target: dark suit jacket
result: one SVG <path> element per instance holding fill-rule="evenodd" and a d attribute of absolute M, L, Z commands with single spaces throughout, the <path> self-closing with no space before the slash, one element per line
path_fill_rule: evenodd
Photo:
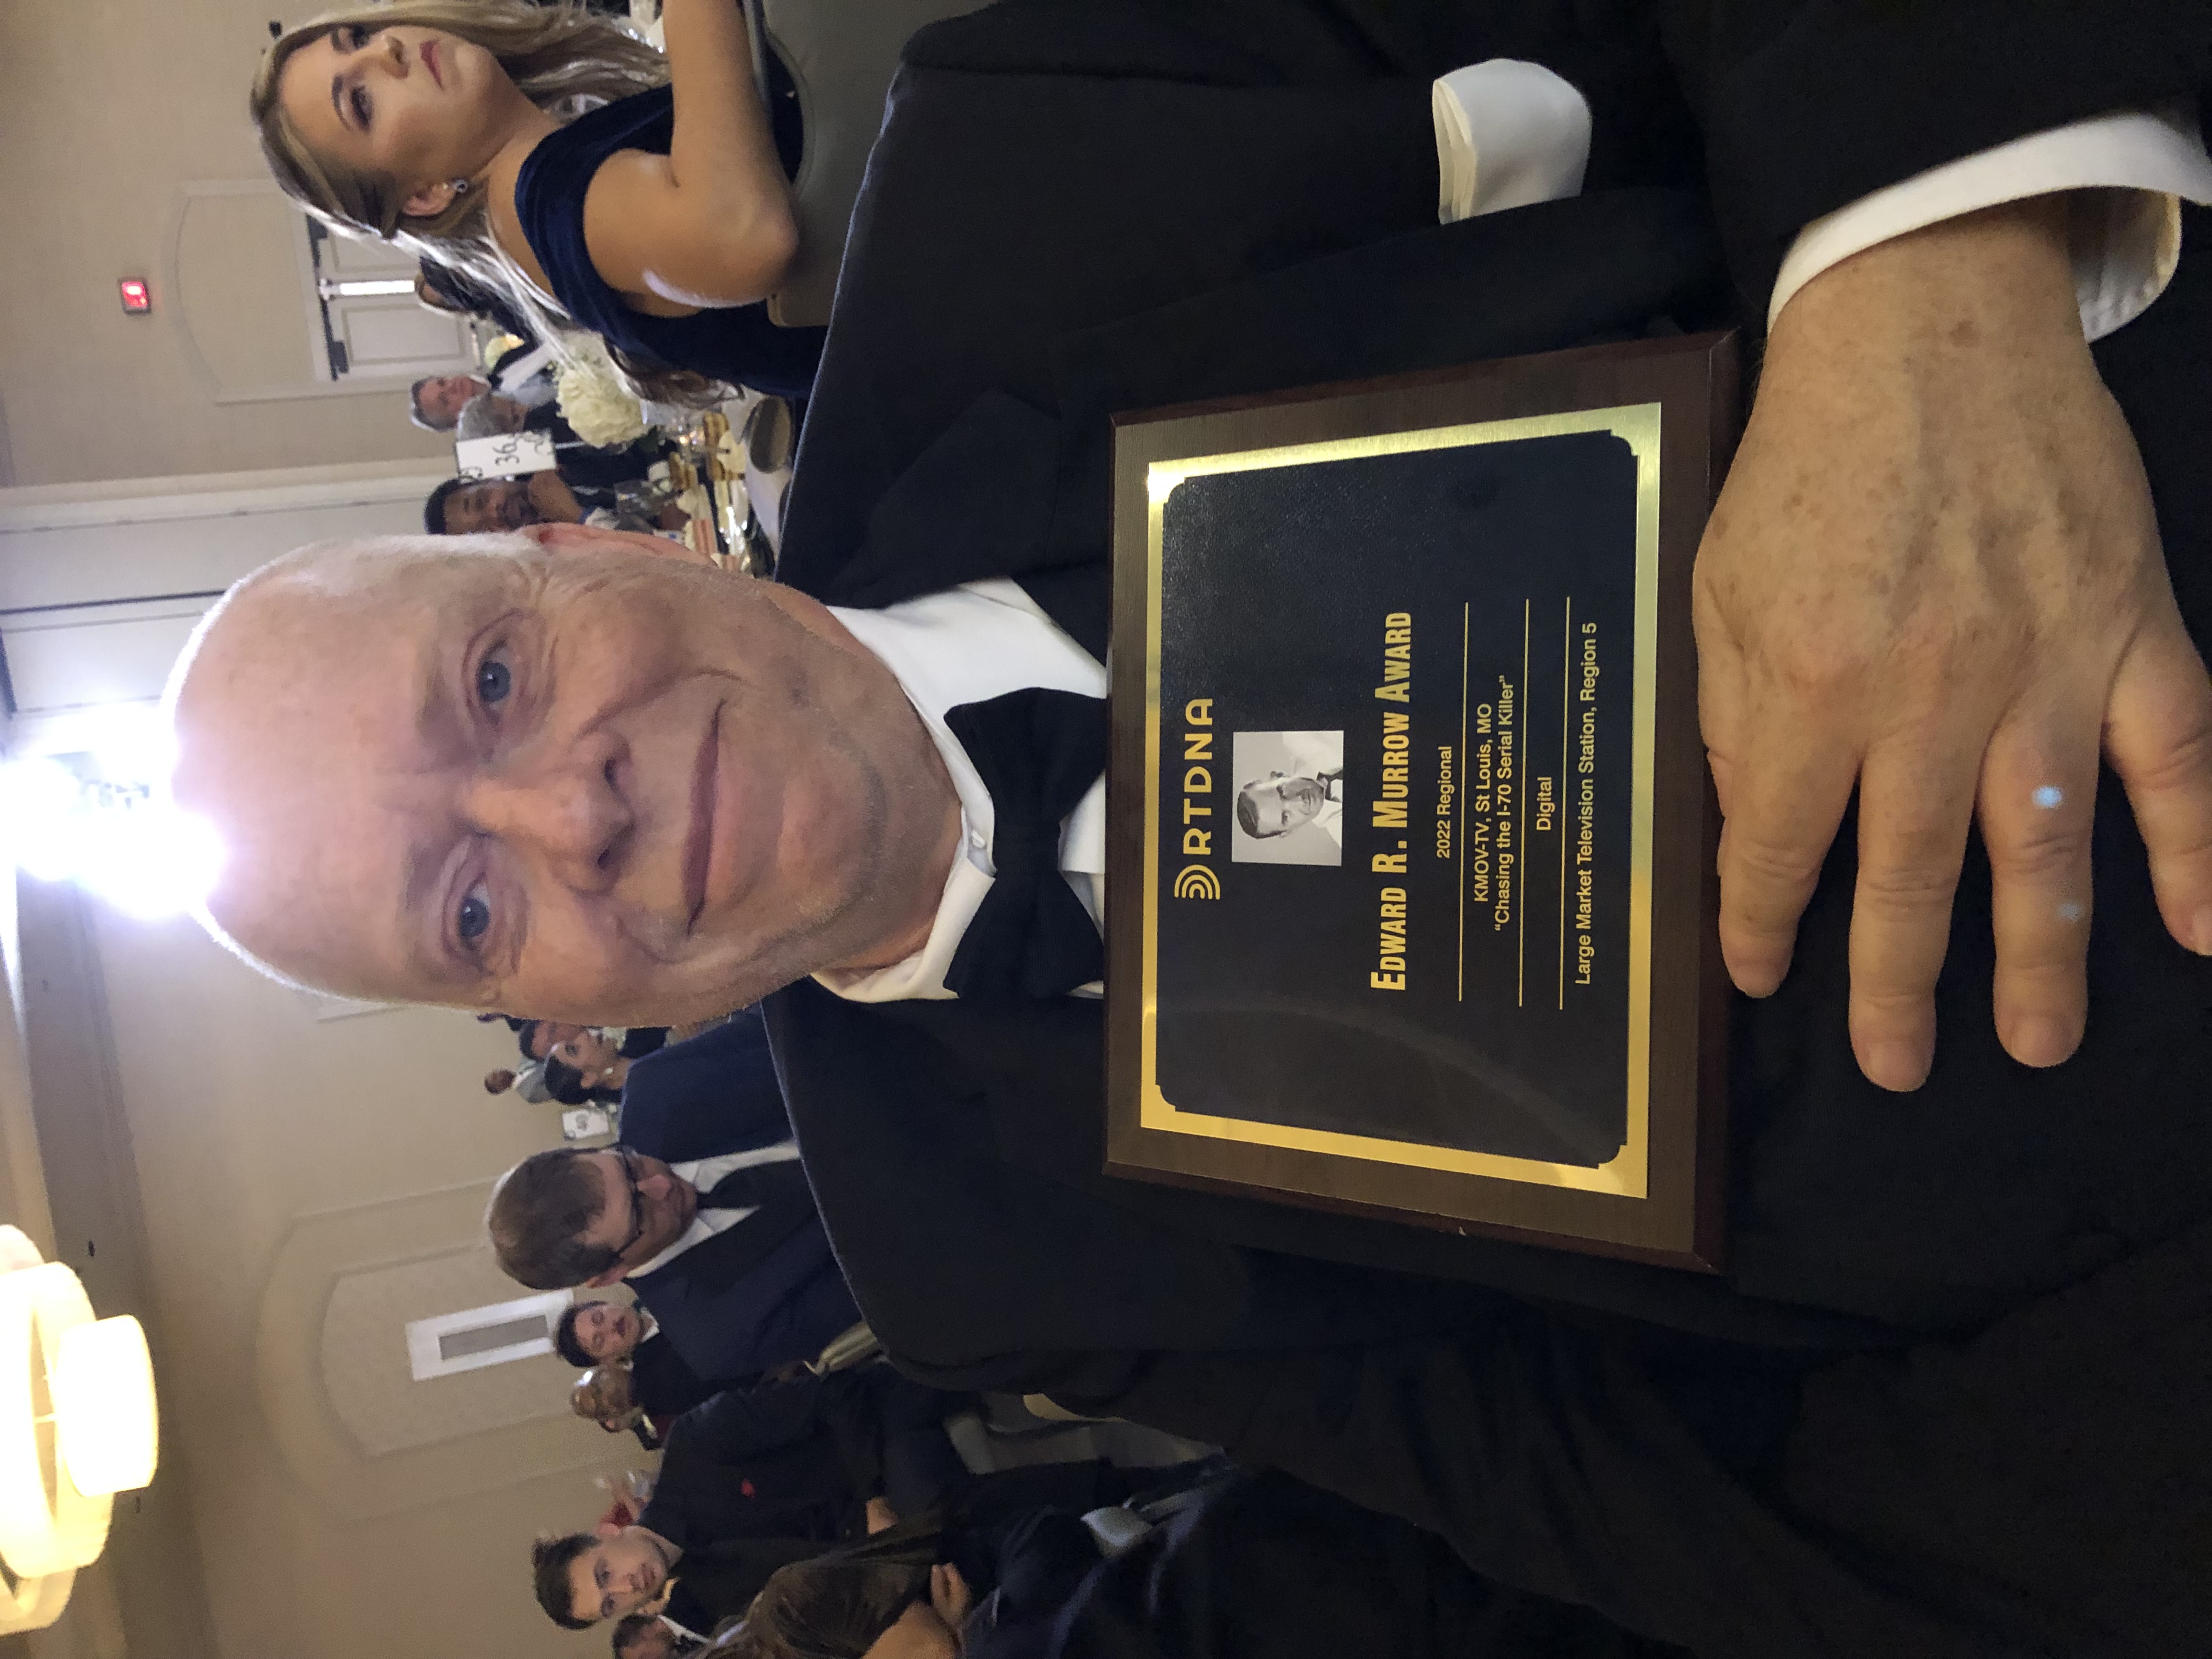
<path fill-rule="evenodd" d="M 750 1373 L 709 1380 L 698 1376 L 665 1335 L 658 1332 L 635 1348 L 629 1358 L 633 1398 L 649 1417 L 663 1423 L 688 1412 L 724 1389 L 744 1385 L 754 1380 Z"/>
<path fill-rule="evenodd" d="M 655 1272 L 631 1276 L 629 1285 L 693 1373 L 708 1380 L 748 1376 L 787 1361 L 809 1359 L 860 1317 L 818 1215 L 798 1222 L 763 1211 L 683 1253 Z M 791 1132 L 759 1021 L 750 1013 L 632 1063 L 624 1091 L 621 1139 L 637 1151 L 677 1164 L 767 1146 L 789 1138 Z"/>
<path fill-rule="evenodd" d="M 1388 1654 L 1404 1659 L 1688 1659 L 1684 1650 L 1630 1636 L 1588 1610 L 1488 1584 L 1455 1560 L 1440 1539 L 1273 1474 L 1238 1477 L 1174 1517 L 1129 1553 L 1103 1565 L 1089 1533 L 1064 1513 L 1042 1512 L 1006 1530 L 999 1552 L 999 1601 L 989 1628 L 963 1632 L 967 1659 L 1328 1659 L 1351 1653 Z"/>
<path fill-rule="evenodd" d="M 639 1522 L 687 1552 L 735 1537 L 805 1537 L 827 1544 L 865 1532 L 864 1503 L 878 1491 L 881 1479 L 881 1430 L 874 1396 L 861 1373 L 849 1371 L 726 1391 L 681 1416 L 670 1430 L 653 1493 Z"/>
<path fill-rule="evenodd" d="M 685 1041 L 669 1044 L 633 1060 L 623 1088 L 620 1126 L 623 1142 L 672 1162 L 685 1162 L 788 1139 L 791 1132 L 764 1028 L 757 1009 L 747 1009 Z"/>
<path fill-rule="evenodd" d="M 2133 825 L 2107 778 L 2099 823 L 2090 1034 L 2073 1062 L 2033 1074 L 2002 1057 L 1991 1030 L 1986 866 L 1970 853 L 1938 1004 L 1945 1043 L 1926 1089 L 1892 1097 L 1859 1077 L 1842 1019 L 1852 868 L 1848 826 L 1805 918 L 1790 982 L 1735 1022 L 1731 1275 L 1709 1279 L 1103 1178 L 1098 1006 L 847 1004 L 805 982 L 770 999 L 768 1019 L 814 1186 L 872 1324 L 913 1374 L 971 1386 L 1042 1385 L 1270 1461 L 1440 1531 L 1499 1581 L 1595 1605 L 1632 1628 L 1720 1654 L 2151 1650 L 2204 1614 L 2203 1577 L 2077 1547 L 2114 1526 L 2001 1460 L 1948 1471 L 1950 1489 L 1881 1452 L 1882 1433 L 1948 1444 L 1928 1427 L 2044 1420 L 2008 1393 L 2005 1340 L 2033 1297 L 2149 1259 L 2206 1212 L 2212 1114 L 2179 1110 L 2212 1064 L 2212 970 L 2172 944 L 2157 918 Z M 1857 5 L 1717 0 L 1664 7 L 1675 79 L 1703 139 L 1666 150 L 1669 106 L 1632 25 L 1604 5 L 1466 8 L 1456 61 L 1513 52 L 1590 76 L 1601 143 L 1583 198 L 1428 228 L 1425 92 L 1374 76 L 1407 64 L 1354 32 L 1335 61 L 1298 31 L 1194 44 L 1133 8 L 1091 29 L 1040 6 L 948 24 L 912 43 L 859 208 L 785 529 L 783 578 L 830 602 L 874 606 L 988 575 L 1014 575 L 1076 638 L 1104 654 L 1107 416 L 1121 410 L 1583 343 L 1725 317 L 1731 286 L 1755 328 L 1780 251 L 1804 221 L 1936 161 L 2102 108 L 2194 92 L 2205 63 L 2198 6 Z M 2205 415 L 2174 376 L 2212 345 L 2212 307 L 2189 259 L 2173 293 L 2100 355 L 2142 441 L 2184 612 L 2212 633 Z M 1948 1370 L 1854 1359 L 1814 1377 L 1821 1412 L 1797 1409 L 1811 1358 L 1996 1321 L 1991 1340 Z M 2047 1358 L 2098 1326 L 2078 1309 L 2018 1340 Z M 2136 1407 L 2185 1436 L 2178 1400 L 2139 1378 Z M 2113 1462 L 2166 1493 L 2147 1441 Z M 1965 1511 L 2014 1524 L 1934 1529 L 1923 1515 Z M 1604 139 L 1638 121 L 1654 151 Z M 2096 1395 L 2063 1395 L 2100 1424 Z M 2130 1361 L 2181 1364 L 2154 1343 Z M 2179 1529 L 2204 1537 L 2201 1501 Z"/>
<path fill-rule="evenodd" d="M 724 1620 L 744 1614 L 776 1568 L 823 1553 L 827 1546 L 811 1538 L 738 1537 L 686 1554 L 681 1561 L 664 1611 L 669 1618 L 702 1638 L 709 1636 Z"/>

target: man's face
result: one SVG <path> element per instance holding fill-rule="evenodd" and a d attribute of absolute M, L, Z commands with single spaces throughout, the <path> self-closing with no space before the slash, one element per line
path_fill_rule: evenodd
<path fill-rule="evenodd" d="M 442 507 L 443 524 L 447 535 L 470 535 L 494 532 L 513 532 L 542 520 L 526 477 L 513 477 L 484 480 L 462 487 L 446 496 Z"/>
<path fill-rule="evenodd" d="M 1281 836 L 1314 819 L 1328 799 L 1326 788 L 1315 778 L 1273 774 L 1269 780 L 1247 786 L 1247 793 L 1254 801 L 1260 837 Z"/>
<path fill-rule="evenodd" d="M 648 1158 L 642 1152 L 604 1151 L 582 1153 L 599 1176 L 599 1212 L 584 1234 L 585 1239 L 619 1253 L 614 1266 L 590 1282 L 610 1285 L 626 1273 L 634 1273 L 679 1239 L 699 1211 L 699 1189 L 656 1158 Z"/>
<path fill-rule="evenodd" d="M 577 1023 L 540 1019 L 528 1033 L 527 1048 L 531 1058 L 543 1060 L 554 1051 L 559 1044 L 584 1035 L 588 1028 Z"/>
<path fill-rule="evenodd" d="M 626 1358 L 637 1346 L 641 1333 L 641 1322 L 635 1309 L 611 1302 L 596 1301 L 582 1304 L 574 1324 L 577 1343 L 595 1363 L 601 1364 Z"/>
<path fill-rule="evenodd" d="M 669 1564 L 658 1540 L 643 1528 L 634 1526 L 600 1539 L 571 1562 L 569 1568 L 573 1617 L 593 1622 L 623 1616 L 655 1599 L 668 1576 Z"/>
<path fill-rule="evenodd" d="M 550 552 L 526 542 L 398 544 L 401 551 L 342 550 L 264 579 L 238 595 L 207 635 L 175 698 L 178 804 L 209 819 L 228 854 L 209 911 L 246 950 L 301 981 L 362 998 L 507 1009 L 589 1023 L 659 1024 L 707 1018 L 872 945 L 904 886 L 920 822 L 943 816 L 940 777 L 914 760 L 918 725 L 888 673 L 818 605 L 788 591 L 636 550 L 654 539 L 568 528 Z"/>
<path fill-rule="evenodd" d="M 464 374 L 451 374 L 428 378 L 422 386 L 418 398 L 425 417 L 443 430 L 455 425 L 463 409 L 477 396 L 489 390 L 489 381 Z"/>
<path fill-rule="evenodd" d="M 618 1045 L 604 1034 L 586 1028 L 562 1038 L 552 1048 L 553 1056 L 592 1079 L 610 1071 L 619 1058 Z"/>

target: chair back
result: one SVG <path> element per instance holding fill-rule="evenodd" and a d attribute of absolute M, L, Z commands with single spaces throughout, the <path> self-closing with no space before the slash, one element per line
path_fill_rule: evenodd
<path fill-rule="evenodd" d="M 747 20 L 756 44 L 764 40 L 789 71 L 797 89 L 804 137 L 803 159 L 793 185 L 799 232 L 799 250 L 782 286 L 767 300 L 771 321 L 788 328 L 828 323 L 848 228 L 902 49 L 913 33 L 927 23 L 979 9 L 979 0 L 744 0 Z"/>

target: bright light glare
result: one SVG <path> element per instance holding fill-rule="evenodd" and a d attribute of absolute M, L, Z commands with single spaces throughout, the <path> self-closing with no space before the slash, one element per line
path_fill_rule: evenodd
<path fill-rule="evenodd" d="M 54 760 L 40 758 L 15 763 L 0 770 L 0 849 L 17 866 L 37 879 L 51 882 L 70 878 L 76 866 L 75 825 L 82 799 L 82 784 L 68 769 Z"/>
<path fill-rule="evenodd" d="M 205 896 L 219 872 L 222 853 L 211 825 L 179 811 L 142 786 L 88 782 L 55 758 L 38 757 L 0 766 L 0 857 L 41 881 L 74 880 L 131 916 L 151 921 L 185 911 Z"/>

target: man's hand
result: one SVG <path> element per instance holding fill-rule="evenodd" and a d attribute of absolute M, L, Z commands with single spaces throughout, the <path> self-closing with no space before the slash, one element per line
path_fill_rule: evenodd
<path fill-rule="evenodd" d="M 1862 1070 L 1887 1089 L 1917 1089 L 1934 1057 L 1934 995 L 1969 823 L 1978 817 L 1994 872 L 1995 1021 L 2007 1052 L 2030 1066 L 2054 1066 L 2074 1052 L 2084 1029 L 2091 823 L 2100 746 L 2130 793 L 2166 926 L 2189 949 L 2212 953 L 2212 686 L 2176 611 L 2135 442 L 2081 340 L 2059 201 L 1990 209 L 1858 254 L 1807 285 L 1777 319 L 1755 408 L 1698 556 L 1694 586 L 1702 724 L 1723 811 L 1721 942 L 1732 979 L 1748 995 L 1770 994 L 1789 969 L 1796 925 L 1855 787 L 1859 790 L 1858 873 L 1850 936 L 1850 1034 Z"/>
<path fill-rule="evenodd" d="M 877 1496 L 866 1499 L 864 1506 L 866 1532 L 872 1535 L 896 1526 L 899 1516 L 886 1498 Z"/>

